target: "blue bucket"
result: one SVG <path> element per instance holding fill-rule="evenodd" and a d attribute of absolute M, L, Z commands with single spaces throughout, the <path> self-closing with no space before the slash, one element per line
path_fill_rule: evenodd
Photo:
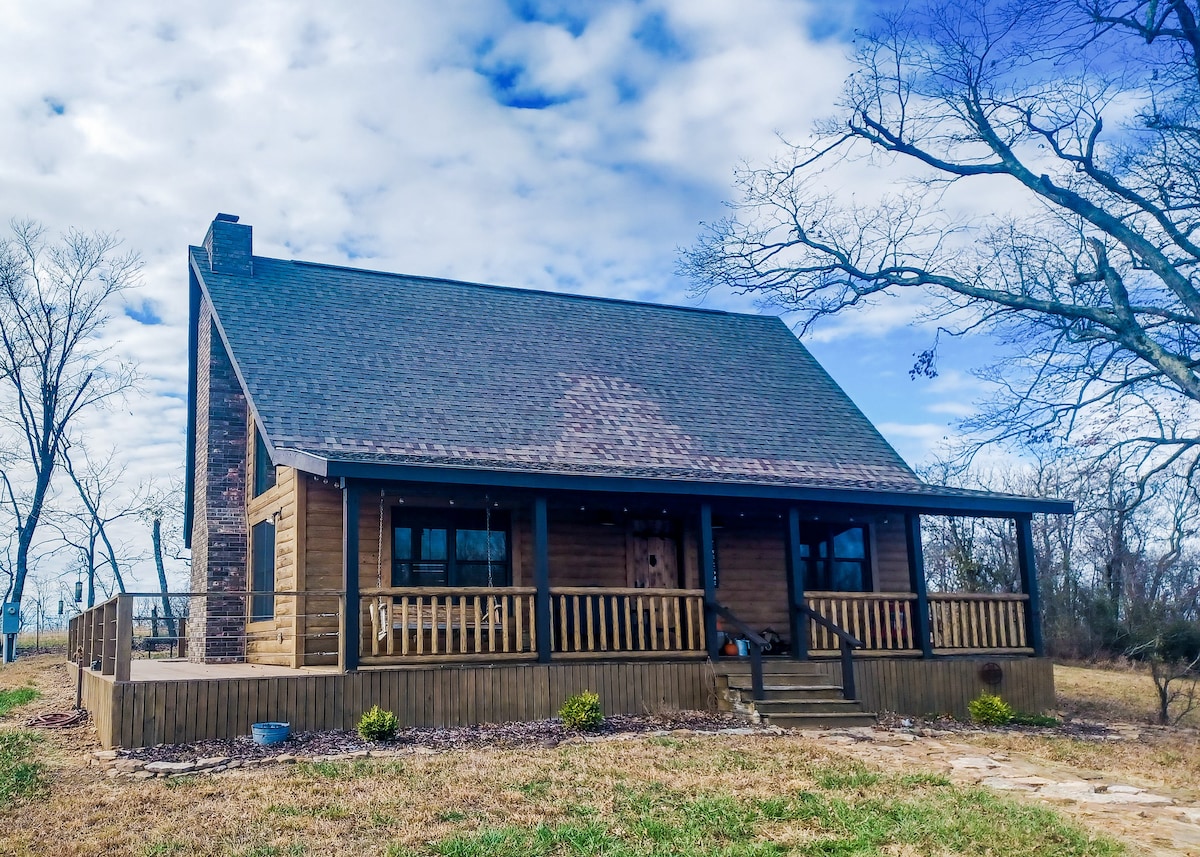
<path fill-rule="evenodd" d="M 261 745 L 268 745 L 280 743 L 287 739 L 289 734 L 290 723 L 284 722 L 265 722 L 252 724 L 252 734 L 254 742 Z"/>

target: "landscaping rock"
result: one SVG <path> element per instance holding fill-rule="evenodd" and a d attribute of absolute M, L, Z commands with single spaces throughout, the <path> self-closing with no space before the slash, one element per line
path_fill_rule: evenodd
<path fill-rule="evenodd" d="M 147 763 L 144 769 L 150 773 L 166 775 L 180 773 L 188 773 L 196 770 L 196 763 L 193 761 L 182 761 L 178 762 L 164 761 Z"/>

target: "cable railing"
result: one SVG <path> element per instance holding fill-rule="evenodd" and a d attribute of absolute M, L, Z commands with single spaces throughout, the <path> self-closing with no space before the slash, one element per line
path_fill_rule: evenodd
<path fill-rule="evenodd" d="M 278 591 L 270 593 L 238 592 L 169 593 L 170 612 L 141 609 L 151 597 L 160 603 L 161 593 L 122 593 L 81 612 L 68 623 L 68 658 L 116 681 L 129 681 L 148 668 L 133 666 L 143 661 L 164 661 L 194 658 L 209 663 L 248 661 L 261 664 L 296 667 L 339 664 L 345 599 L 341 591 Z"/>

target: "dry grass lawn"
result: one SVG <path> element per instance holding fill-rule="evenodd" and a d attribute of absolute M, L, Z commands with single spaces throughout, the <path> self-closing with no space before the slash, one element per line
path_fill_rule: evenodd
<path fill-rule="evenodd" d="M 956 787 L 941 775 L 913 770 L 881 770 L 865 766 L 811 739 L 797 736 L 654 737 L 508 750 L 464 751 L 340 762 L 312 762 L 197 777 L 144 781 L 108 777 L 85 761 L 92 740 L 86 730 L 46 734 L 35 748 L 42 767 L 42 791 L 0 811 L 0 854 L 267 855 L 309 854 L 470 855 L 784 855 L 1117 855 L 1123 847 L 1048 810 L 976 788 Z M 33 685 L 43 695 L 0 720 L 0 730 L 14 731 L 24 718 L 39 711 L 69 707 L 74 693 L 54 656 L 26 659 L 0 672 L 0 688 Z M 1087 766 L 1116 763 L 1118 748 L 1004 735 L 1004 741 L 1030 741 L 1029 752 L 1071 754 Z M 1179 765 L 1178 781 L 1200 778 L 1195 759 L 1170 761 L 1166 745 L 1150 749 L 1164 754 L 1157 766 Z M 1133 755 L 1118 763 L 1133 766 Z"/>
<path fill-rule="evenodd" d="M 1073 717 L 1109 721 L 1140 723 L 1157 723 L 1158 704 L 1156 691 L 1148 670 L 1128 663 L 1116 663 L 1100 666 L 1078 665 L 1055 665 L 1054 675 L 1059 707 L 1064 714 Z M 1179 725 L 1200 728 L 1200 708 L 1184 717 Z"/>

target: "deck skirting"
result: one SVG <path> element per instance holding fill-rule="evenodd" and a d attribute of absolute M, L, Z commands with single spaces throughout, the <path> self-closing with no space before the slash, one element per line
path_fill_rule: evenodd
<path fill-rule="evenodd" d="M 362 670 L 350 673 L 303 673 L 290 677 L 193 679 L 117 682 L 88 670 L 84 677 L 84 705 L 90 712 L 104 747 L 137 747 L 248 735 L 252 722 L 289 721 L 293 731 L 353 729 L 364 712 L 375 704 L 398 714 L 402 726 L 443 727 L 544 719 L 556 716 L 567 696 L 586 690 L 598 692 L 605 714 L 634 714 L 715 709 L 714 674 L 707 662 L 616 662 L 543 664 L 448 665 Z"/>
<path fill-rule="evenodd" d="M 363 712 L 375 704 L 397 713 L 402 726 L 444 727 L 553 718 L 569 695 L 588 689 L 599 693 L 606 714 L 640 714 L 679 710 L 716 710 L 715 671 L 707 661 L 674 661 L 463 664 L 369 669 L 344 674 L 335 672 L 252 678 L 190 678 L 119 682 L 87 669 L 83 683 L 83 698 L 104 747 L 136 747 L 248 735 L 252 722 L 288 721 L 294 731 L 354 728 Z M 1019 711 L 1038 713 L 1054 709 L 1053 668 L 1050 659 L 991 655 L 935 659 L 875 658 L 855 659 L 857 692 L 865 710 L 909 715 L 948 714 L 965 720 L 969 701 L 985 691 L 997 693 Z M 979 668 L 986 662 L 1000 663 L 1004 676 L 997 686 L 984 683 Z M 834 660 L 813 661 L 832 678 L 840 679 L 840 664 Z"/>

